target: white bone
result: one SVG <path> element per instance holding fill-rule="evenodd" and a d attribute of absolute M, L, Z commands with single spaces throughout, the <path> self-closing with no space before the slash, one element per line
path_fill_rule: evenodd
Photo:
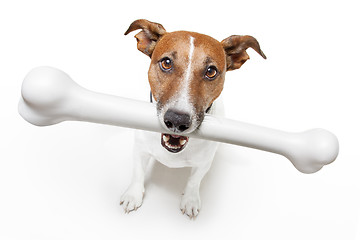
<path fill-rule="evenodd" d="M 45 126 L 55 124 L 67 120 L 85 121 L 158 132 L 167 132 L 161 125 L 157 116 L 155 104 L 113 96 L 89 91 L 75 83 L 67 74 L 60 70 L 49 67 L 38 67 L 29 72 L 22 84 L 22 97 L 19 103 L 19 113 L 26 120 L 34 125 Z M 291 133 L 231 120 L 210 115 L 206 115 L 204 120 L 199 129 L 188 135 L 192 137 L 239 145 L 280 154 L 288 158 L 297 169 L 304 173 L 312 173 L 320 170 L 323 166 L 332 162 L 336 159 L 339 149 L 339 144 L 335 135 L 328 131 L 321 129 L 315 129 L 299 133 Z"/>

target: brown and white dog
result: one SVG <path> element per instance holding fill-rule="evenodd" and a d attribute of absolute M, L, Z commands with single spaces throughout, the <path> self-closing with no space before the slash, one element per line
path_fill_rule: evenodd
<path fill-rule="evenodd" d="M 180 208 L 182 212 L 192 218 L 198 215 L 201 205 L 199 191 L 201 181 L 211 166 L 217 147 L 218 143 L 205 140 L 195 139 L 184 136 L 196 130 L 201 124 L 206 114 L 223 114 L 217 100 L 223 89 L 226 71 L 240 68 L 249 58 L 246 49 L 250 47 L 266 59 L 256 39 L 251 36 L 245 36 L 233 35 L 220 42 L 207 35 L 185 31 L 167 32 L 161 24 L 141 19 L 133 22 L 130 26 L 125 35 L 135 30 L 142 29 L 136 36 L 138 50 L 151 57 L 151 62 L 148 75 L 152 96 L 156 104 L 159 121 L 167 131 L 174 134 L 162 134 L 142 131 L 138 131 L 135 137 L 133 178 L 131 184 L 120 199 L 126 213 L 135 210 L 142 205 L 144 190 L 144 178 L 146 167 L 150 159 L 155 159 L 167 166 L 176 168 L 185 167 L 191 167 L 191 173 L 181 199 Z"/>

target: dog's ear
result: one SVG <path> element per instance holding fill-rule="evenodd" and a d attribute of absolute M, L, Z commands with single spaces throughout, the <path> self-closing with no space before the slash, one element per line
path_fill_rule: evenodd
<path fill-rule="evenodd" d="M 139 20 L 134 21 L 129 27 L 125 34 L 126 35 L 131 32 L 139 29 L 143 29 L 139 33 L 134 36 L 137 40 L 137 46 L 138 50 L 139 50 L 150 57 L 151 57 L 152 54 L 155 48 L 157 42 L 166 32 L 165 28 L 160 24 L 148 21 L 148 20 L 143 19 L 139 19 Z"/>
<path fill-rule="evenodd" d="M 246 36 L 233 35 L 223 40 L 221 43 L 224 49 L 226 54 L 226 58 L 227 68 L 228 71 L 237 69 L 241 67 L 249 58 L 249 56 L 246 51 L 247 48 L 251 47 L 265 59 L 267 58 L 260 48 L 260 46 L 258 42 L 254 37 L 246 35 Z"/>

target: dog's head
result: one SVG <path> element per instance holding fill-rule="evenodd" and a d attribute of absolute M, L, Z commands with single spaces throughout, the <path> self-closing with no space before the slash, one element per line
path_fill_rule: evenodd
<path fill-rule="evenodd" d="M 156 102 L 159 119 L 164 128 L 170 130 L 174 135 L 162 134 L 162 142 L 164 147 L 171 152 L 180 152 L 186 145 L 188 138 L 177 135 L 180 134 L 187 134 L 192 132 L 198 128 L 202 122 L 205 114 L 210 108 L 215 99 L 221 94 L 224 83 L 226 71 L 237 69 L 241 67 L 249 58 L 246 49 L 250 47 L 260 54 L 263 58 L 266 58 L 259 45 L 256 39 L 250 36 L 242 36 L 234 35 L 227 38 L 220 42 L 209 36 L 193 32 L 182 31 L 172 32 L 166 32 L 165 28 L 160 24 L 141 19 L 133 22 L 130 26 L 125 35 L 135 30 L 142 29 L 136 36 L 138 50 L 149 56 L 151 60 L 148 76 L 152 94 Z"/>

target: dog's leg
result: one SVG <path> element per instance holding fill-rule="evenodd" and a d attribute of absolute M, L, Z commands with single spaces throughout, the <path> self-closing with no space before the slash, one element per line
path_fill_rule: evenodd
<path fill-rule="evenodd" d="M 144 186 L 145 176 L 145 171 L 151 157 L 147 152 L 141 152 L 140 153 L 138 149 L 134 149 L 134 162 L 132 182 L 121 198 L 120 205 L 123 205 L 124 210 L 127 214 L 131 211 L 136 210 L 142 205 L 143 198 L 145 190 Z"/>
<path fill-rule="evenodd" d="M 200 184 L 203 178 L 208 171 L 211 165 L 211 161 L 201 166 L 193 167 L 191 170 L 191 174 L 189 178 L 183 194 L 181 199 L 180 208 L 180 209 L 184 215 L 185 214 L 191 218 L 189 219 L 195 218 L 198 214 L 200 210 L 201 206 L 200 194 L 199 193 L 200 188 Z"/>

